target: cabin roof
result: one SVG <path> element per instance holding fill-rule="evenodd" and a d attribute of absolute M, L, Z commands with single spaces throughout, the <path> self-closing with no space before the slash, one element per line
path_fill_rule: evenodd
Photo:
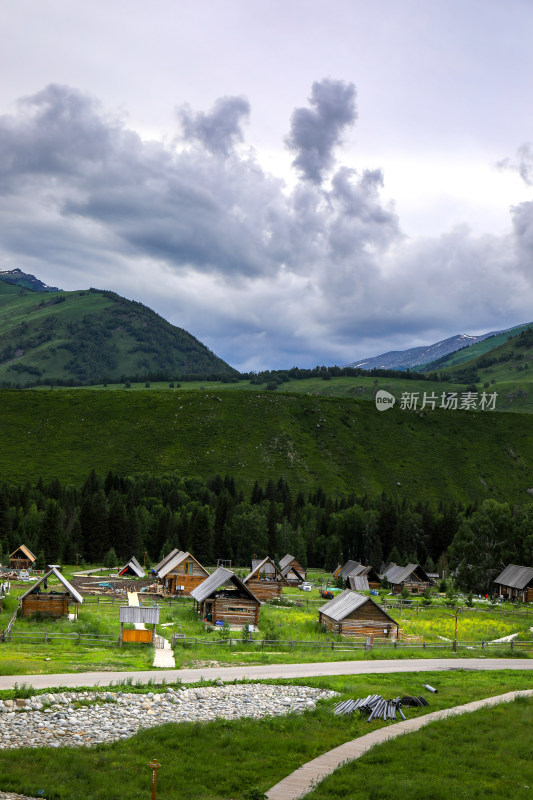
<path fill-rule="evenodd" d="M 178 551 L 171 559 L 167 561 L 161 569 L 159 569 L 157 573 L 160 578 L 163 578 L 185 560 L 190 557 L 208 576 L 207 571 L 189 551 Z"/>
<path fill-rule="evenodd" d="M 431 581 L 419 564 L 409 564 L 404 567 L 392 563 L 388 566 L 384 576 L 391 584 L 400 584 L 408 580 L 414 572 L 419 581 L 431 583 Z"/>
<path fill-rule="evenodd" d="M 289 554 L 286 554 L 279 562 L 280 569 L 283 571 L 286 567 L 290 565 L 292 561 L 296 560 L 294 556 Z"/>
<path fill-rule="evenodd" d="M 349 560 L 341 567 L 340 574 L 343 580 L 347 578 L 349 574 L 353 573 L 353 571 L 361 566 L 360 562 L 353 560 Z"/>
<path fill-rule="evenodd" d="M 154 566 L 152 571 L 157 574 L 161 568 L 172 558 L 180 551 L 175 547 L 170 553 L 161 560 L 158 564 Z"/>
<path fill-rule="evenodd" d="M 119 612 L 119 621 L 122 623 L 134 623 L 159 624 L 159 607 L 155 606 L 121 606 Z"/>
<path fill-rule="evenodd" d="M 369 586 L 368 579 L 366 575 L 358 575 L 350 574 L 348 577 L 349 588 L 353 590 L 358 592 L 365 591 L 369 591 Z"/>
<path fill-rule="evenodd" d="M 22 551 L 27 558 L 33 562 L 36 561 L 36 556 L 23 544 L 18 547 L 11 553 L 9 557 L 10 559 L 15 557 L 18 551 Z"/>
<path fill-rule="evenodd" d="M 259 574 L 263 566 L 267 563 L 271 564 L 273 568 L 273 576 L 272 580 L 277 580 L 278 574 L 281 578 L 281 573 L 271 558 L 268 556 L 261 560 L 252 560 L 252 569 L 250 573 L 243 579 L 243 583 L 245 583 L 250 579 L 254 577 L 259 577 Z"/>
<path fill-rule="evenodd" d="M 136 558 L 133 555 L 120 571 L 119 574 L 121 574 L 129 567 L 138 577 L 142 578 L 146 575 L 145 571 Z"/>
<path fill-rule="evenodd" d="M 520 590 L 526 588 L 529 583 L 533 580 L 533 567 L 528 567 L 519 565 L 509 564 L 494 581 L 494 583 Z"/>
<path fill-rule="evenodd" d="M 201 603 L 224 585 L 230 583 L 236 588 L 242 591 L 246 594 L 253 600 L 259 603 L 259 601 L 247 586 L 231 571 L 223 567 L 219 567 L 200 584 L 189 593 L 197 602 Z"/>
<path fill-rule="evenodd" d="M 29 588 L 27 592 L 20 597 L 21 600 L 28 596 L 35 588 L 37 586 L 44 582 L 52 573 L 63 585 L 76 601 L 78 603 L 83 603 L 83 597 L 54 566 L 52 568 Z"/>
<path fill-rule="evenodd" d="M 340 594 L 318 609 L 319 612 L 338 622 L 344 619 L 350 614 L 365 604 L 370 603 L 376 607 L 380 612 L 384 614 L 395 624 L 398 624 L 388 614 L 369 597 L 357 593 L 347 588 Z"/>

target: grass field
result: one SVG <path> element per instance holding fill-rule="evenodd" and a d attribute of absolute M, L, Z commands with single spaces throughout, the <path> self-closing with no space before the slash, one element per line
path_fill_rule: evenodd
<path fill-rule="evenodd" d="M 302 764 L 337 745 L 388 724 L 378 721 L 369 724 L 358 716 L 338 717 L 332 714 L 332 706 L 339 700 L 366 696 L 373 692 L 389 697 L 426 693 L 422 686 L 429 681 L 439 692 L 428 696 L 430 707 L 408 710 L 407 715 L 411 717 L 512 690 L 530 688 L 530 674 L 519 672 L 472 673 L 460 670 L 455 672 L 357 676 L 299 680 L 294 683 L 332 689 L 340 693 L 337 699 L 320 703 L 316 710 L 284 717 L 225 722 L 169 724 L 145 731 L 125 741 L 83 749 L 62 748 L 53 750 L 46 748 L 0 751 L 1 789 L 22 792 L 35 796 L 42 791 L 48 799 L 77 800 L 81 797 L 91 800 L 145 800 L 150 790 L 150 771 L 146 765 L 150 758 L 157 757 L 162 766 L 158 773 L 158 799 L 178 797 L 184 800 L 254 800 L 274 784 Z M 517 781 L 522 775 L 512 771 L 518 766 L 522 771 L 522 754 L 529 740 L 523 734 L 531 725 L 531 704 L 513 705 L 497 715 L 493 735 L 508 745 L 509 756 L 500 762 L 499 773 Z M 469 760 L 469 741 L 462 739 L 453 741 L 453 731 L 442 740 L 435 740 L 434 763 L 442 762 L 449 752 L 456 752 L 460 740 L 462 760 L 473 780 L 477 774 L 474 759 Z M 374 768 L 374 780 L 392 781 L 383 756 L 378 770 Z M 470 797 L 462 793 L 433 795 L 433 783 L 426 783 L 432 794 L 412 796 L 441 798 Z M 414 765 L 412 754 L 403 754 L 406 765 Z M 403 740 L 408 749 L 411 738 Z M 352 789 L 343 795 L 352 798 Z M 382 798 L 377 794 L 360 796 Z M 507 793 L 508 797 L 523 797 Z"/>
<path fill-rule="evenodd" d="M 443 500 L 480 501 L 488 497 L 503 501 L 522 502 L 529 500 L 530 472 L 533 465 L 533 430 L 522 415 L 487 412 L 432 411 L 420 413 L 403 411 L 396 407 L 380 414 L 370 403 L 348 399 L 246 391 L 92 391 L 88 390 L 42 391 L 0 390 L 0 427 L 3 433 L 0 454 L 0 480 L 17 481 L 59 478 L 62 482 L 80 484 L 93 468 L 105 475 L 110 469 L 122 474 L 149 472 L 160 475 L 176 469 L 183 475 L 209 477 L 216 473 L 233 475 L 247 494 L 256 479 L 264 484 L 272 477 L 284 476 L 293 489 L 321 486 L 327 491 L 375 495 L 383 492 L 403 498 L 436 502 Z"/>

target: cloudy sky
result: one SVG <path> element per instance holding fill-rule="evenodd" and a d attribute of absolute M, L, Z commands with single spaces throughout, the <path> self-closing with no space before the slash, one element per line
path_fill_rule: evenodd
<path fill-rule="evenodd" d="M 509 327 L 533 319 L 533 2 L 524 0 L 257 0 L 111 0 L 97 4 L 79 0 L 0 0 L 0 269 L 19 267 L 62 289 L 106 288 L 147 304 L 175 324 L 187 329 L 235 367 L 245 370 L 346 363 L 389 350 L 429 343 L 450 335 Z"/>

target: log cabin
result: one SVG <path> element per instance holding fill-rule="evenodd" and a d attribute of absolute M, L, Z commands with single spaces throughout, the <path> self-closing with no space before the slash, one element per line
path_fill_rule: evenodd
<path fill-rule="evenodd" d="M 282 587 L 289 585 L 271 558 L 267 557 L 262 560 L 256 560 L 252 561 L 252 571 L 242 580 L 247 586 L 260 601 L 267 601 L 281 597 L 282 593 Z"/>
<path fill-rule="evenodd" d="M 159 568 L 156 573 L 158 578 L 163 581 L 163 589 L 165 593 L 187 596 L 191 595 L 193 589 L 199 585 L 209 576 L 209 572 L 202 566 L 194 556 L 188 552 L 184 551 L 177 551 L 171 558 L 167 557 Z"/>
<path fill-rule="evenodd" d="M 279 567 L 282 575 L 289 584 L 296 587 L 306 580 L 306 570 L 301 565 L 295 557 L 287 553 L 279 562 Z"/>
<path fill-rule="evenodd" d="M 494 584 L 500 597 L 504 597 L 510 600 L 518 598 L 525 602 L 533 602 L 533 568 L 519 565 L 509 564 L 494 581 Z"/>
<path fill-rule="evenodd" d="M 22 544 L 9 556 L 10 568 L 19 570 L 24 569 L 31 569 L 37 557 L 23 544 Z"/>
<path fill-rule="evenodd" d="M 197 609 L 205 621 L 213 625 L 217 623 L 224 622 L 233 627 L 242 627 L 246 625 L 257 625 L 259 620 L 260 601 L 250 589 L 232 571 L 220 567 L 191 592 L 191 596 L 195 599 Z"/>
<path fill-rule="evenodd" d="M 362 590 L 355 586 L 355 583 L 365 586 L 365 590 L 375 589 L 379 589 L 381 585 L 381 580 L 375 569 L 371 566 L 358 563 L 350 572 L 349 572 L 344 576 L 346 587 L 351 589 Z M 356 581 L 355 579 L 366 579 L 364 580 Z"/>
<path fill-rule="evenodd" d="M 318 609 L 319 623 L 325 626 L 328 631 L 347 637 L 364 636 L 371 636 L 391 638 L 398 638 L 398 624 L 371 598 L 347 589 Z"/>
<path fill-rule="evenodd" d="M 23 617 L 28 617 L 36 613 L 47 616 L 57 617 L 69 615 L 69 606 L 73 603 L 75 608 L 74 614 L 77 618 L 78 604 L 83 604 L 83 597 L 56 568 L 52 567 L 49 571 L 44 574 L 27 592 L 20 597 L 20 605 Z M 48 592 L 41 591 L 41 587 L 48 589 L 48 579 L 53 576 L 58 579 L 65 590 L 64 592 L 53 589 Z"/>
<path fill-rule="evenodd" d="M 387 567 L 384 573 L 383 578 L 389 582 L 392 592 L 399 595 L 405 587 L 410 594 L 421 595 L 433 582 L 419 564 L 409 564 L 405 567 L 396 565 L 393 561 Z"/>

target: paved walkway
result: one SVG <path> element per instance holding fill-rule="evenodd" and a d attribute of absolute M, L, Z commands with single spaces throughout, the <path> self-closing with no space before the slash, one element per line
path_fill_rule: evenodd
<path fill-rule="evenodd" d="M 220 679 L 227 682 L 238 680 L 287 679 L 344 675 L 425 672 L 465 669 L 472 670 L 533 670 L 533 659 L 491 658 L 439 658 L 435 659 L 412 659 L 327 662 L 250 666 L 190 668 L 177 670 L 163 669 L 129 672 L 109 671 L 40 675 L 24 675 L 0 676 L 0 689 L 11 689 L 24 683 L 37 689 L 61 686 L 66 688 L 105 685 L 131 680 L 140 682 L 171 683 L 178 681 L 189 684 L 203 679 L 212 680 Z"/>
<path fill-rule="evenodd" d="M 516 696 L 533 696 L 533 690 L 509 692 L 505 694 L 476 701 L 463 705 L 430 713 L 424 716 L 403 721 L 374 731 L 342 745 L 305 764 L 268 790 L 266 794 L 269 800 L 295 800 L 302 797 L 309 792 L 322 780 L 340 766 L 363 755 L 374 746 L 403 734 L 413 732 L 434 721 L 478 710 L 484 707 L 512 701 Z"/>

